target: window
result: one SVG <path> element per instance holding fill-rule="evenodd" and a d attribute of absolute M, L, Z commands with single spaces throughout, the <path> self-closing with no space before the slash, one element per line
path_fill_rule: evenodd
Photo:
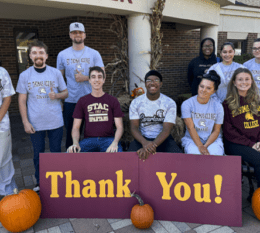
<path fill-rule="evenodd" d="M 35 40 L 39 39 L 38 38 L 38 30 L 36 29 L 14 29 L 14 36 L 16 49 L 17 61 L 17 67 L 18 75 L 25 70 L 30 66 L 30 60 L 28 54 L 28 45 Z"/>

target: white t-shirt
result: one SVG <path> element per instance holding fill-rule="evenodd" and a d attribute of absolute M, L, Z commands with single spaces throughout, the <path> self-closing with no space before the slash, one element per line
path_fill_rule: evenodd
<path fill-rule="evenodd" d="M 7 71 L 7 70 L 2 67 L 0 67 L 0 108 L 1 108 L 3 101 L 4 98 L 15 94 L 15 91 L 12 84 L 11 79 Z M 0 123 L 0 132 L 4 132 L 9 130 L 10 128 L 10 123 L 8 110 L 7 112 Z"/>
<path fill-rule="evenodd" d="M 219 86 L 217 92 L 212 95 L 211 98 L 215 98 L 216 99 L 222 103 L 225 99 L 227 94 L 227 88 L 229 81 L 230 81 L 235 70 L 241 67 L 245 67 L 239 63 L 233 62 L 229 65 L 225 65 L 221 62 L 219 63 L 217 63 L 210 67 L 207 73 L 209 73 L 210 70 L 214 70 L 217 72 L 221 79 L 220 85 Z"/>
<path fill-rule="evenodd" d="M 182 106 L 181 107 L 182 118 L 190 118 L 193 120 L 194 126 L 200 138 L 203 142 L 207 141 L 208 138 L 211 134 L 214 127 L 214 124 L 223 124 L 224 114 L 223 106 L 217 101 L 211 98 L 209 99 L 208 103 L 204 104 L 200 104 L 197 100 L 197 95 L 196 95 L 183 102 Z M 182 140 L 183 142 L 186 138 L 191 139 L 191 138 L 186 126 L 186 132 L 184 137 Z M 218 137 L 222 137 L 220 133 Z"/>
<path fill-rule="evenodd" d="M 163 122 L 167 122 L 175 124 L 176 120 L 176 103 L 172 99 L 161 93 L 159 99 L 152 101 L 147 98 L 146 94 L 141 95 L 132 101 L 130 107 L 129 112 L 129 116 L 130 120 L 140 119 L 140 123 L 139 128 L 141 133 L 144 137 L 153 139 L 157 137 L 163 128 Z"/>
<path fill-rule="evenodd" d="M 64 125 L 61 106 L 61 100 L 59 99 L 52 100 L 49 98 L 50 88 L 53 87 L 53 91 L 56 93 L 66 90 L 66 85 L 63 77 L 61 73 L 58 69 L 46 65 L 46 69 L 43 73 L 38 73 L 33 66 L 24 71 L 20 74 L 16 90 L 18 93 L 27 94 L 27 109 L 28 119 L 36 131 L 46 130 L 50 130 L 58 128 Z"/>
<path fill-rule="evenodd" d="M 248 61 L 243 64 L 246 68 L 250 70 L 252 74 L 256 84 L 257 85 L 259 90 L 260 90 L 260 64 L 255 62 L 255 58 L 252 59 Z"/>

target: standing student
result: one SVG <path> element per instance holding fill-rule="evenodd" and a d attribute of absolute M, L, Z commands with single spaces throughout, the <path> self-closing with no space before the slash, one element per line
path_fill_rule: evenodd
<path fill-rule="evenodd" d="M 91 93 L 91 85 L 89 82 L 89 68 L 95 66 L 100 66 L 104 71 L 104 65 L 101 57 L 99 52 L 89 47 L 84 45 L 84 41 L 86 37 L 85 29 L 83 24 L 78 22 L 70 23 L 70 32 L 69 34 L 72 41 L 72 46 L 62 51 L 58 54 L 57 61 L 57 69 L 59 69 L 66 78 L 69 96 L 65 100 L 63 108 L 64 123 L 66 128 L 66 148 L 72 145 L 72 141 L 71 132 L 73 124 L 73 117 L 72 117 L 76 104 L 81 97 Z M 83 126 L 84 119 L 81 125 Z"/>
<path fill-rule="evenodd" d="M 191 88 L 192 93 L 192 97 L 193 96 L 198 94 L 198 86 L 201 80 L 203 75 L 207 73 L 208 69 L 214 64 L 217 63 L 217 59 L 215 53 L 215 43 L 214 39 L 210 38 L 206 38 L 201 41 L 200 48 L 200 52 L 199 56 L 191 60 L 188 67 L 188 73 L 187 75 L 189 84 Z"/>
<path fill-rule="evenodd" d="M 252 74 L 256 84 L 258 88 L 259 91 L 260 89 L 260 38 L 259 38 L 254 41 L 252 51 L 254 56 L 255 57 L 251 59 L 243 64 L 244 66 L 250 70 Z"/>
<path fill-rule="evenodd" d="M 11 101 L 11 96 L 15 94 L 14 89 L 12 85 L 11 79 L 7 71 L 2 67 L 0 67 L 0 195 L 8 195 L 13 194 L 13 190 L 18 187 L 15 182 L 14 175 L 15 172 L 12 159 L 12 143 L 10 127 L 10 123 L 8 111 Z"/>
<path fill-rule="evenodd" d="M 227 87 L 230 80 L 235 70 L 240 67 L 244 67 L 242 65 L 233 61 L 233 60 L 235 53 L 235 49 L 234 44 L 230 42 L 226 42 L 221 46 L 221 50 L 220 55 L 222 58 L 222 62 L 217 63 L 210 67 L 209 71 L 208 72 L 211 70 L 215 70 L 219 76 L 220 76 L 221 80 L 220 84 L 216 93 L 212 95 L 212 98 L 216 98 L 218 101 L 222 103 L 225 99 L 227 94 Z"/>
<path fill-rule="evenodd" d="M 61 105 L 61 99 L 67 98 L 68 94 L 65 82 L 60 71 L 57 69 L 46 65 L 46 61 L 48 57 L 48 47 L 41 41 L 31 42 L 29 46 L 29 56 L 33 63 L 33 65 L 20 74 L 16 91 L 19 92 L 19 108 L 24 127 L 26 133 L 30 134 L 31 139 L 34 151 L 34 155 L 35 177 L 37 181 L 34 191 L 39 191 L 39 153 L 43 153 L 45 150 L 45 137 L 47 132 L 49 138 L 50 152 L 61 152 L 61 143 L 62 139 L 64 122 L 63 121 Z"/>

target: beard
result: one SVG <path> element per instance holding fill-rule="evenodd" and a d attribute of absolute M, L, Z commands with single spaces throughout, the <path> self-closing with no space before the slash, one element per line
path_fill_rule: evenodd
<path fill-rule="evenodd" d="M 84 39 L 80 38 L 74 38 L 73 43 L 77 44 L 81 44 L 84 43 Z"/>
<path fill-rule="evenodd" d="M 37 67 L 41 67 L 45 64 L 44 63 L 42 58 L 38 58 L 38 59 L 34 61 L 34 66 Z M 40 60 L 42 62 L 37 62 Z"/>

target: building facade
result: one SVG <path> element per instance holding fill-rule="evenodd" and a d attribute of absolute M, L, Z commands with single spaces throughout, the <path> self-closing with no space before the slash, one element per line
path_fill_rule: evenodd
<path fill-rule="evenodd" d="M 49 1 L 40 0 L 0 0 L 0 11 L 1 15 L 0 22 L 0 59 L 2 66 L 6 68 L 11 76 L 15 89 L 21 72 L 28 66 L 27 44 L 35 38 L 44 41 L 49 48 L 49 57 L 46 64 L 55 67 L 58 53 L 72 44 L 69 35 L 69 24 L 76 21 L 84 23 L 86 30 L 86 45 L 99 51 L 103 59 L 105 65 L 113 60 L 115 51 L 111 47 L 117 40 L 116 35 L 106 30 L 114 22 L 111 13 L 127 17 L 130 90 L 134 89 L 134 83 L 144 87 L 144 83 L 139 78 L 143 79 L 145 74 L 149 70 L 151 45 L 150 47 L 151 32 L 149 16 L 156 0 L 75 0 L 56 0 Z M 214 38 L 219 50 L 221 45 L 226 41 L 232 41 L 236 43 L 238 53 L 250 53 L 253 41 L 260 32 L 260 9 L 253 0 L 174 0 L 166 0 L 163 21 L 161 28 L 163 35 L 163 50 L 162 65 L 158 68 L 164 78 L 162 92 L 176 100 L 179 95 L 190 92 L 186 76 L 188 64 L 192 58 L 198 56 L 200 40 L 208 36 Z M 18 95 L 14 95 L 10 109 L 10 114 L 19 114 L 18 105 Z M 105 92 L 111 88 L 111 72 L 108 72 L 105 87 Z M 115 89 L 120 90 L 120 82 Z"/>

